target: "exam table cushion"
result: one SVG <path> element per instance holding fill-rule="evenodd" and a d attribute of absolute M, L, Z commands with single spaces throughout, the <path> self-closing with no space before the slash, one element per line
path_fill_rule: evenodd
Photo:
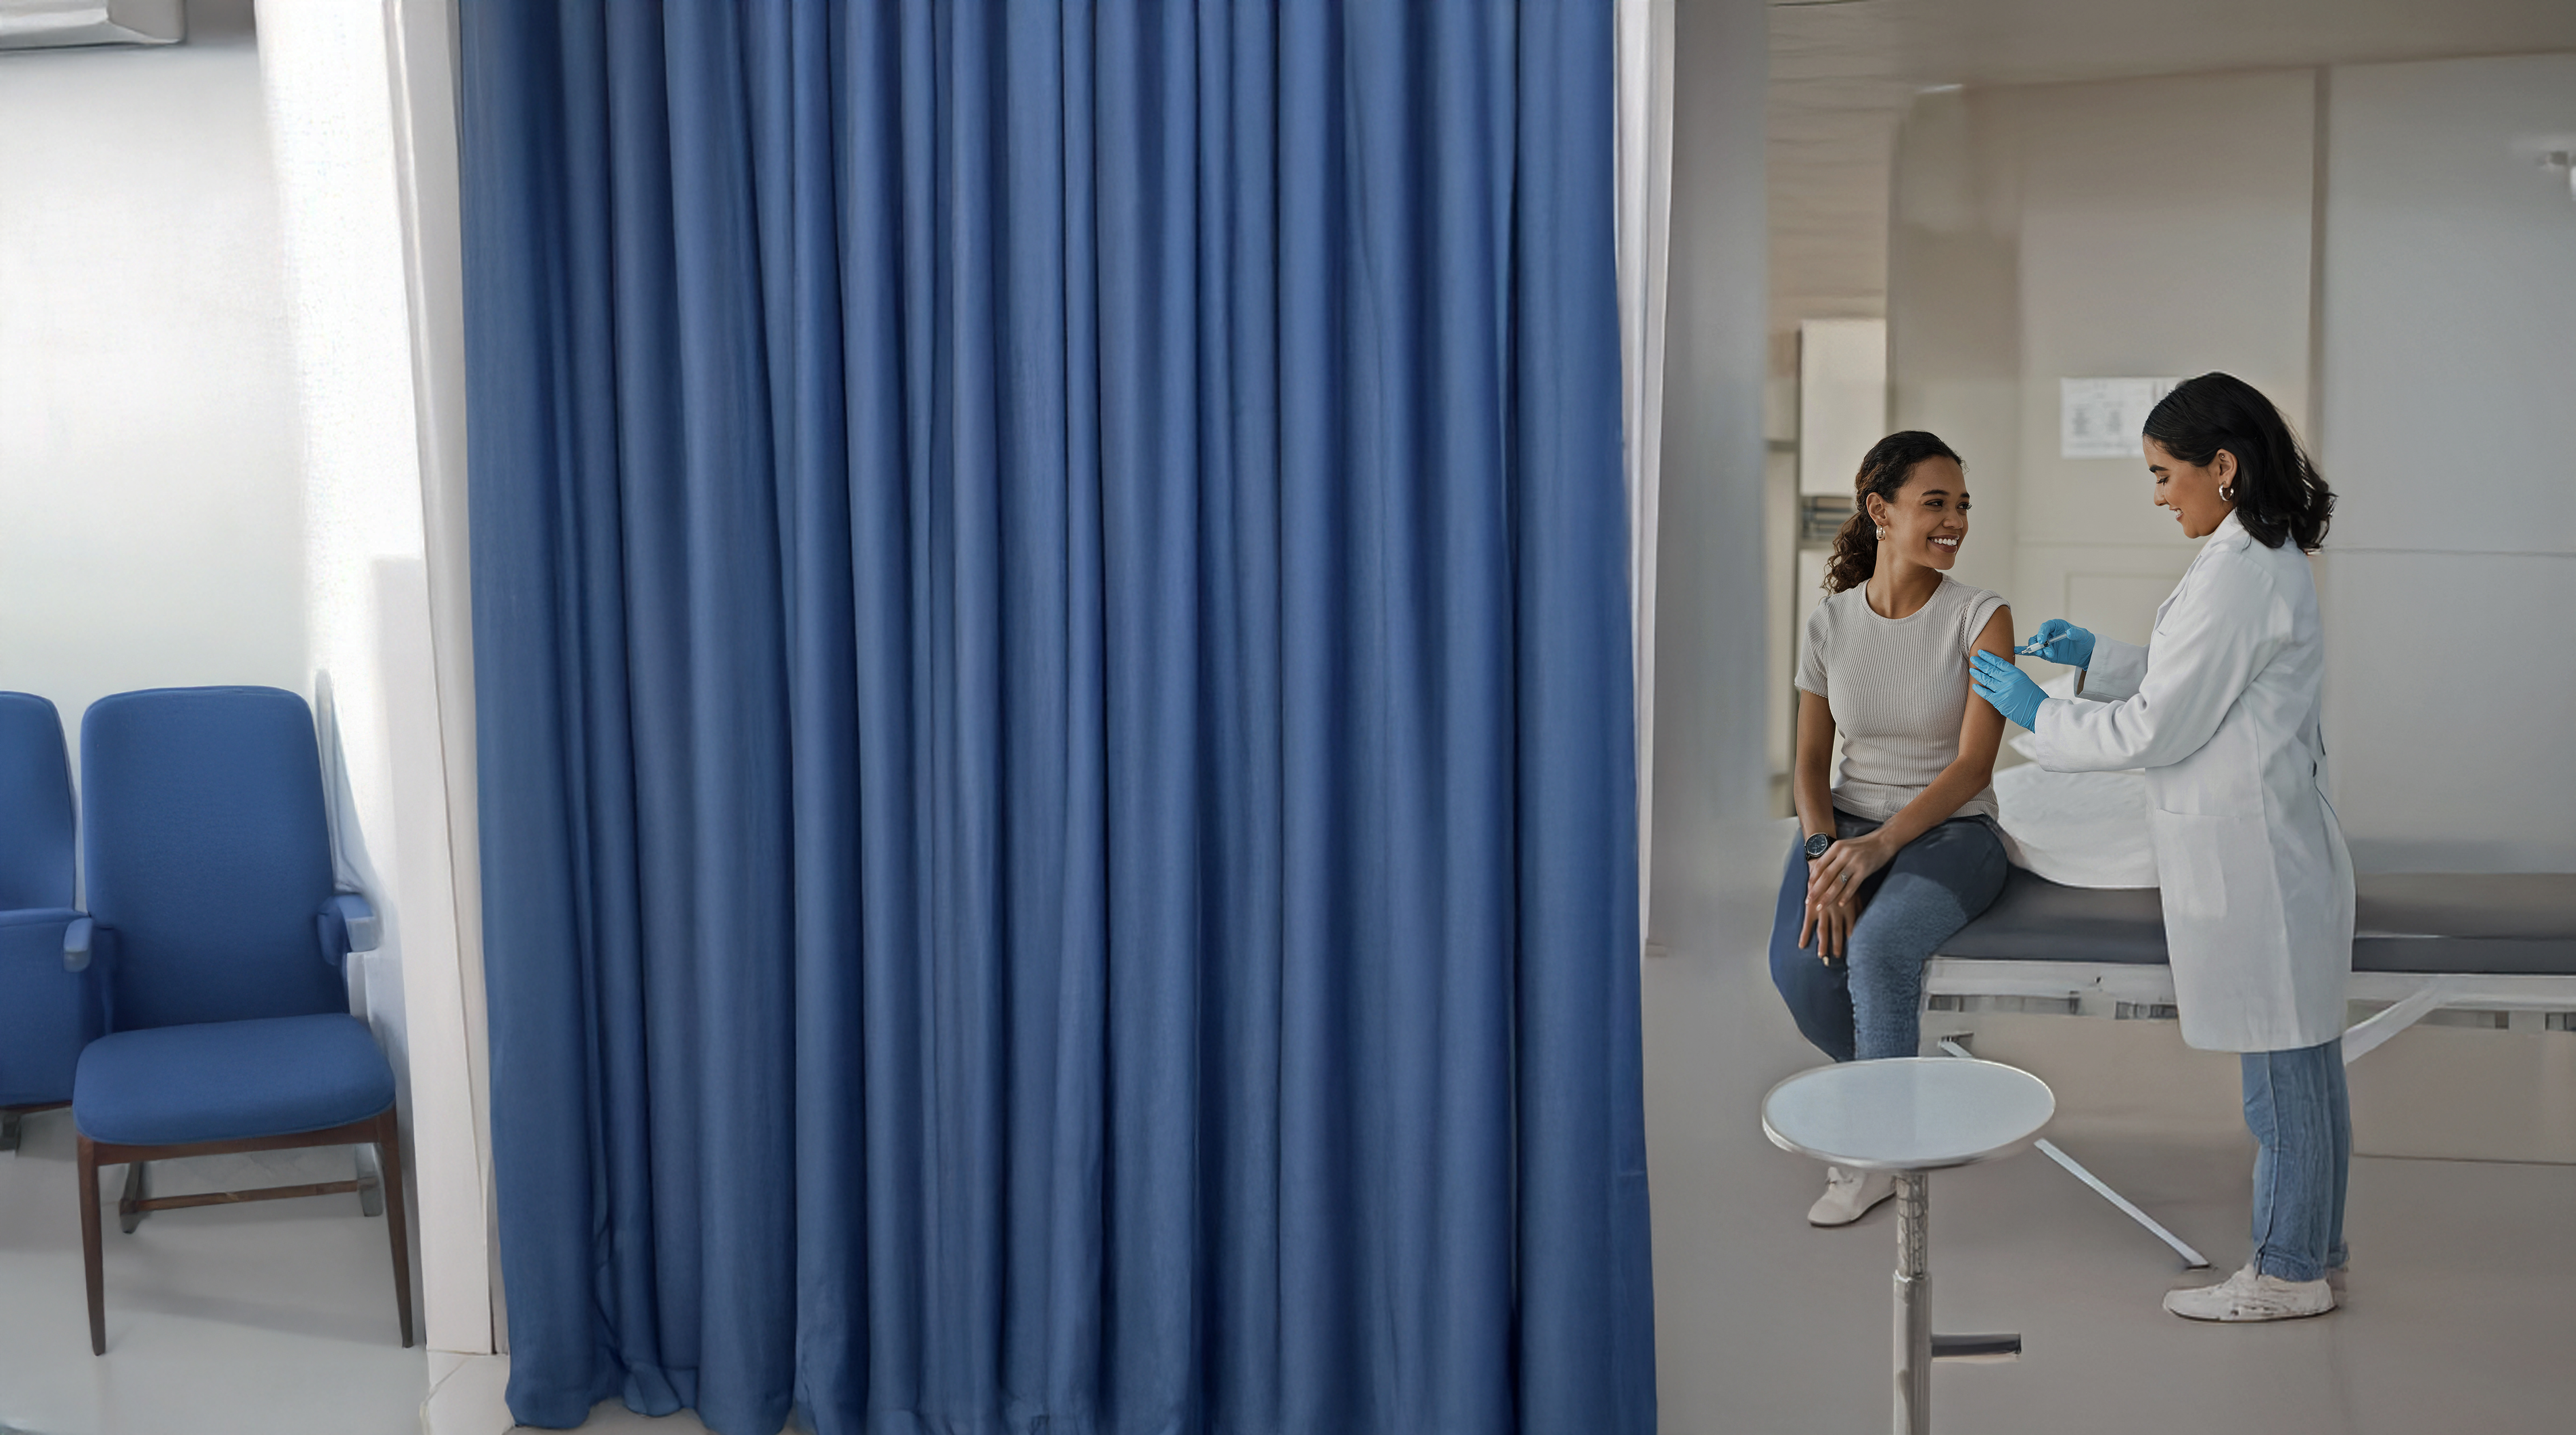
<path fill-rule="evenodd" d="M 2372 972 L 2576 975 L 2576 874 L 2370 874 L 2359 877 L 2353 969 Z M 1938 955 L 1956 958 L 2158 964 L 2166 962 L 2159 893 L 2153 889 L 2094 889 L 2063 886 L 2016 867 L 1995 903 L 1941 946 Z"/>
<path fill-rule="evenodd" d="M 233 1140 L 327 1129 L 376 1115 L 395 1100 L 390 1067 L 364 1022 L 345 1014 L 317 1014 L 150 1028 L 112 1033 L 90 1044 L 79 1058 L 73 1098 L 76 1124 L 92 1140 L 128 1145 L 158 1145 Z"/>

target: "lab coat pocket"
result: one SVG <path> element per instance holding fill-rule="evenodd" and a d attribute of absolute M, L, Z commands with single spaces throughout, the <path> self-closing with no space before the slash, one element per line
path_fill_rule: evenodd
<path fill-rule="evenodd" d="M 2266 825 L 2259 816 L 2176 812 L 2159 808 L 2150 812 L 2149 823 L 2167 925 L 2238 924 L 2277 904 L 2276 883 Z"/>
<path fill-rule="evenodd" d="M 2147 793 L 2151 807 L 2162 813 L 2186 816 L 2223 816 L 2260 821 L 2266 810 L 2266 789 L 2255 734 L 2247 723 L 2231 717 L 2195 752 L 2178 763 L 2148 770 Z"/>
<path fill-rule="evenodd" d="M 2306 1007 L 2286 925 L 2284 895 L 2265 823 L 2260 817 L 2161 811 L 2150 812 L 2170 966 L 2186 1044 L 2202 1049 L 2239 1051 L 2280 1049 L 2324 1040 Z M 2324 1023 L 2331 1036 L 2338 1006 Z"/>

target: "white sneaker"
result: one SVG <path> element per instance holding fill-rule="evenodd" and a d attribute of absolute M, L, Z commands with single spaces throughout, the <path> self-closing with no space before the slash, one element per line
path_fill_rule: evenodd
<path fill-rule="evenodd" d="M 1857 1220 L 1869 1210 L 1892 1195 L 1895 1187 L 1895 1174 L 1885 1171 L 1850 1171 L 1829 1164 L 1827 1189 L 1810 1209 L 1807 1218 L 1810 1224 L 1822 1227 L 1847 1225 Z"/>
<path fill-rule="evenodd" d="M 2187 1319 L 2227 1322 L 2249 1322 L 2311 1317 L 2335 1310 L 2338 1298 L 2328 1280 L 2293 1282 L 2258 1273 L 2250 1263 L 2222 1282 L 2211 1286 L 2172 1291 L 2163 1300 L 2165 1310 Z"/>

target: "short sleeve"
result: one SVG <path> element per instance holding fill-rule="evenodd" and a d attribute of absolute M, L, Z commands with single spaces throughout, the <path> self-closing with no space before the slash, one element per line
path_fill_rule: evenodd
<path fill-rule="evenodd" d="M 1963 660 L 1971 660 L 1977 638 L 1996 612 L 2006 606 L 2006 601 L 2001 595 L 1980 589 L 1963 608 L 1962 628 L 1958 636 L 1958 645 Z"/>
<path fill-rule="evenodd" d="M 1817 604 L 1808 614 L 1803 626 L 1795 682 L 1801 690 L 1827 697 L 1826 670 L 1826 643 L 1828 628 L 1826 605 L 1829 600 Z"/>

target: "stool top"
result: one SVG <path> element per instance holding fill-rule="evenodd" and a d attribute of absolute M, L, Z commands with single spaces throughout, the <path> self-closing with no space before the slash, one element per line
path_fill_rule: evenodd
<path fill-rule="evenodd" d="M 1944 1057 L 1918 1057 L 1845 1063 L 1803 1071 L 1777 1084 L 1764 1098 L 1761 1115 L 1766 1135 L 1779 1147 L 1853 1169 L 1920 1170 L 1959 1166 L 2010 1154 L 2028 1144 L 2054 1115 L 2054 1096 L 2044 1082 L 2026 1071 L 1989 1061 Z"/>

